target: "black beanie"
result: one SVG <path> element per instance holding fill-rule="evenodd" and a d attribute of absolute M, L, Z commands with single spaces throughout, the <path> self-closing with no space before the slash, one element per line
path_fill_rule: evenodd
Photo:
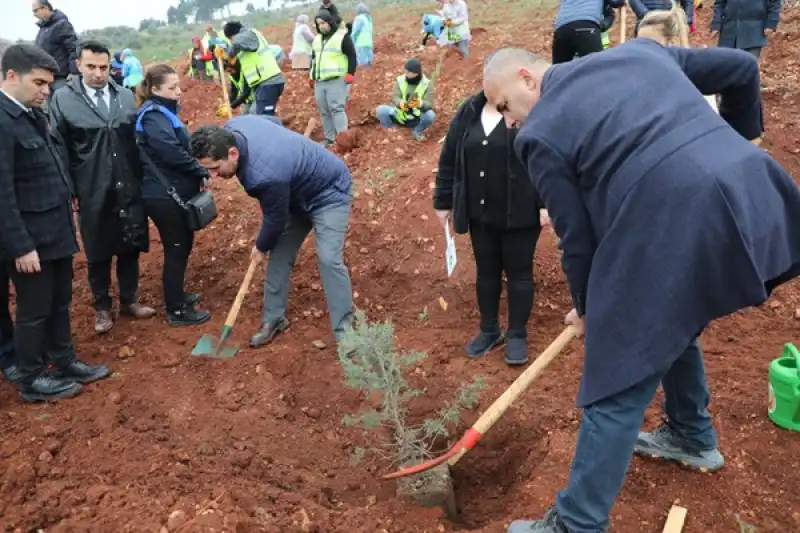
<path fill-rule="evenodd" d="M 408 60 L 405 64 L 405 71 L 413 73 L 420 75 L 422 74 L 422 65 L 419 59 L 413 58 Z"/>

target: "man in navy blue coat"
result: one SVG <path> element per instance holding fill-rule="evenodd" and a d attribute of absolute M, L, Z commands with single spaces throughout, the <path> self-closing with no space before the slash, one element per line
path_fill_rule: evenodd
<path fill-rule="evenodd" d="M 251 339 L 252 348 L 264 345 L 289 326 L 286 311 L 291 271 L 298 252 L 313 227 L 319 265 L 334 335 L 339 341 L 352 322 L 352 289 L 348 270 L 343 259 L 344 242 L 352 203 L 352 177 L 345 163 L 321 145 L 280 125 L 280 121 L 271 120 L 259 115 L 246 115 L 229 120 L 224 127 L 202 126 L 192 135 L 190 151 L 212 175 L 227 178 L 237 176 L 246 192 L 259 201 L 263 219 L 252 254 L 256 258 L 269 253 L 269 260 L 264 289 L 264 309 L 261 329 Z"/>
<path fill-rule="evenodd" d="M 514 146 L 548 209 L 563 252 L 562 261 L 574 307 L 565 320 L 585 331 L 585 363 L 578 399 L 583 415 L 569 482 L 543 520 L 513 522 L 508 532 L 569 533 L 601 533 L 609 527 L 609 513 L 621 487 L 633 452 L 677 461 L 690 468 L 713 472 L 724 464 L 708 410 L 709 394 L 698 337 L 710 321 L 764 302 L 776 286 L 800 274 L 800 192 L 790 176 L 766 153 L 747 141 L 759 139 L 763 131 L 759 71 L 755 57 L 739 50 L 670 48 L 643 37 L 607 51 L 553 67 L 524 49 L 500 49 L 485 66 L 484 87 L 488 100 L 512 123 L 522 123 Z M 654 433 L 639 432 L 646 409 L 661 384 L 665 391 L 665 423 Z M 708 104 L 702 94 L 720 94 L 719 116 Z M 626 92 L 605 82 L 609 79 L 627 79 Z"/>

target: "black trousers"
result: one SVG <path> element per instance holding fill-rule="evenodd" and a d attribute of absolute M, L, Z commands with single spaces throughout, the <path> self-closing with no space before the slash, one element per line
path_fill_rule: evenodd
<path fill-rule="evenodd" d="M 162 279 L 165 305 L 168 311 L 182 308 L 185 300 L 184 286 L 186 270 L 193 245 L 194 234 L 189 227 L 184 210 L 171 199 L 144 200 L 148 216 L 152 219 L 160 235 L 164 252 L 164 259 Z"/>
<path fill-rule="evenodd" d="M 44 354 L 57 366 L 69 365 L 76 357 L 72 339 L 70 319 L 70 310 L 72 299 L 73 258 L 71 257 L 41 262 L 41 272 L 34 274 L 18 273 L 13 262 L 6 267 L 16 290 L 16 313 L 14 331 L 14 342 L 16 361 L 20 370 L 22 383 L 30 383 L 44 371 Z"/>
<path fill-rule="evenodd" d="M 116 269 L 119 291 L 120 305 L 125 306 L 137 303 L 137 296 L 139 277 L 139 252 L 134 253 L 117 255 Z M 88 278 L 94 301 L 94 308 L 99 311 L 110 311 L 112 306 L 112 300 L 110 296 L 112 263 L 113 257 L 108 260 L 88 263 Z"/>
<path fill-rule="evenodd" d="M 552 56 L 552 63 L 556 64 L 571 61 L 575 56 L 582 57 L 595 52 L 603 51 L 602 37 L 600 27 L 592 21 L 576 21 L 560 27 L 553 33 Z"/>
<path fill-rule="evenodd" d="M 14 326 L 10 311 L 10 296 L 9 292 L 10 280 L 7 270 L 3 267 L 0 271 L 0 367 L 7 368 L 14 364 L 14 338 L 13 334 Z"/>
<path fill-rule="evenodd" d="M 515 230 L 504 230 L 491 227 L 481 223 L 470 222 L 470 235 L 477 268 L 476 292 L 481 320 L 481 331 L 489 333 L 499 331 L 499 303 L 502 290 L 502 275 L 505 271 L 507 282 L 508 318 L 508 337 L 526 338 L 527 323 L 532 310 L 534 293 L 533 270 L 535 248 L 541 229 L 537 227 Z"/>

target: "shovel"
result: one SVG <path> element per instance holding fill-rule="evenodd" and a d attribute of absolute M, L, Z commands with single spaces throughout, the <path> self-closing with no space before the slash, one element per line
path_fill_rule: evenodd
<path fill-rule="evenodd" d="M 542 353 L 477 420 L 458 442 L 447 453 L 418 465 L 407 467 L 384 476 L 384 479 L 393 479 L 407 476 L 427 471 L 445 463 L 452 467 L 470 450 L 476 446 L 481 438 L 499 419 L 516 399 L 534 382 L 545 369 L 566 347 L 570 342 L 580 334 L 579 330 L 573 326 L 568 326 Z"/>
<path fill-rule="evenodd" d="M 256 268 L 260 261 L 260 257 L 252 258 L 249 267 L 237 295 L 224 324 L 221 335 L 218 339 L 212 335 L 203 335 L 199 340 L 192 351 L 190 355 L 199 356 L 205 356 L 213 358 L 229 358 L 235 356 L 239 349 L 238 346 L 231 344 L 225 344 L 232 332 L 233 327 L 244 299 L 247 293 Z"/>

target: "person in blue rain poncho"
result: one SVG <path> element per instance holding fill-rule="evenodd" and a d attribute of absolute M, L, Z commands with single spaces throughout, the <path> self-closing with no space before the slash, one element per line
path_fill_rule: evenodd
<path fill-rule="evenodd" d="M 123 79 L 123 86 L 132 90 L 134 90 L 144 78 L 143 68 L 140 61 L 136 58 L 131 49 L 127 48 L 122 51 L 121 57 L 123 61 L 122 73 Z"/>
<path fill-rule="evenodd" d="M 369 9 L 364 3 L 360 3 L 356 9 L 357 15 L 354 20 L 351 33 L 351 37 L 355 45 L 358 65 L 361 66 L 371 65 L 373 61 L 373 21 Z"/>

